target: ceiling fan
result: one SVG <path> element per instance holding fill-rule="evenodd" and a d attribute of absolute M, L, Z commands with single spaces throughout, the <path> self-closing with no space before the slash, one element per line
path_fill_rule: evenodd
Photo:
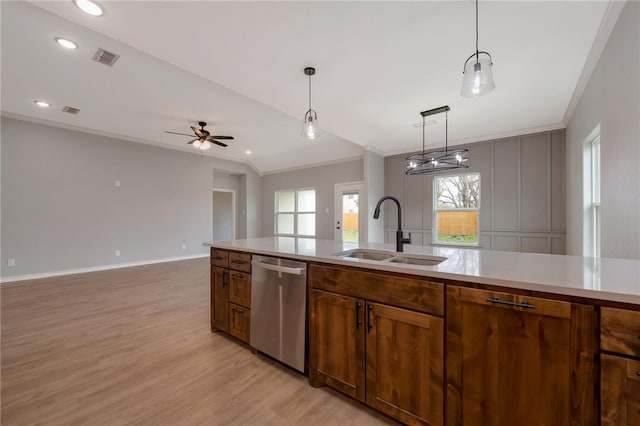
<path fill-rule="evenodd" d="M 228 145 L 218 140 L 232 140 L 235 138 L 231 136 L 211 135 L 209 131 L 205 130 L 206 122 L 201 121 L 198 123 L 201 128 L 199 130 L 197 127 L 191 126 L 192 131 L 193 130 L 194 134 L 187 134 L 168 131 L 165 131 L 165 133 L 181 135 L 196 138 L 188 142 L 188 144 L 191 144 L 196 148 L 203 150 L 209 149 L 212 143 L 216 144 L 223 147 L 227 147 Z"/>

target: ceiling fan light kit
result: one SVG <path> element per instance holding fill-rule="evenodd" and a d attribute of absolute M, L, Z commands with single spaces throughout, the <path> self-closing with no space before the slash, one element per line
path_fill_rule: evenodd
<path fill-rule="evenodd" d="M 315 75 L 316 70 L 312 67 L 306 67 L 303 73 L 309 77 L 309 108 L 305 114 L 302 127 L 301 134 L 304 137 L 311 140 L 318 138 L 320 134 L 319 129 L 318 123 L 318 119 L 316 111 L 311 108 L 311 76 Z"/>
<path fill-rule="evenodd" d="M 479 51 L 478 46 L 478 0 L 476 0 L 476 52 L 470 56 L 466 61 L 463 68 L 463 80 L 461 96 L 466 97 L 472 97 L 484 95 L 494 90 L 495 85 L 492 73 L 492 66 L 493 64 L 491 55 L 485 51 Z"/>
<path fill-rule="evenodd" d="M 449 105 L 436 108 L 421 112 L 423 122 L 422 143 L 422 153 L 409 156 L 405 158 L 405 173 L 408 175 L 413 175 L 433 173 L 458 169 L 467 169 L 469 166 L 469 149 L 448 149 L 448 113 L 450 109 Z M 425 151 L 425 118 L 432 115 L 443 113 L 445 113 L 445 150 L 439 150 Z"/>

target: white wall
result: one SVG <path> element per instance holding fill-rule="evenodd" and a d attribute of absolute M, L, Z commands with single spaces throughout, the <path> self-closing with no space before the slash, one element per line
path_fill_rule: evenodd
<path fill-rule="evenodd" d="M 316 188 L 316 238 L 333 240 L 335 236 L 335 227 L 334 223 L 335 215 L 335 197 L 334 184 L 339 183 L 359 181 L 363 181 L 363 160 L 355 160 L 327 165 L 265 175 L 262 182 L 263 191 L 262 206 L 263 213 L 262 226 L 264 236 L 274 236 L 274 191 L 290 189 Z"/>
<path fill-rule="evenodd" d="M 367 214 L 367 242 L 373 242 L 384 243 L 384 221 L 373 219 L 374 210 L 378 200 L 384 195 L 385 171 L 385 166 L 384 157 L 367 150 L 364 155 L 364 174 L 367 210 L 363 213 Z"/>
<path fill-rule="evenodd" d="M 564 175 L 565 151 L 564 130 L 475 143 L 468 146 L 470 161 L 469 168 L 460 172 L 479 172 L 481 176 L 479 228 L 479 244 L 482 249 L 565 254 L 565 214 Z M 403 231 L 412 233 L 412 243 L 416 245 L 430 245 L 433 240 L 433 174 L 406 176 L 405 171 L 405 158 L 408 154 L 385 157 L 386 169 L 386 194 L 394 196 L 401 201 Z M 385 203 L 384 213 L 387 242 L 394 242 L 397 226 L 397 213 L 394 203 Z"/>
<path fill-rule="evenodd" d="M 202 243 L 212 238 L 212 194 L 214 170 L 242 176 L 239 190 L 246 219 L 259 215 L 261 179 L 251 168 L 244 164 L 209 157 L 22 121 L 3 117 L 1 123 L 1 207 L 1 276 L 5 277 L 48 273 L 56 271 L 99 267 L 208 253 Z M 241 232 L 258 237 L 259 228 L 254 223 L 250 229 L 245 223 Z M 9 258 L 16 260 L 16 267 L 6 267 Z M 120 250 L 121 256 L 114 257 L 115 250 Z M 120 187 L 114 186 L 115 180 L 120 180 Z"/>
<path fill-rule="evenodd" d="M 589 226 L 585 218 L 585 199 L 583 195 L 584 175 L 583 163 L 584 145 L 592 130 L 600 124 L 601 138 L 601 204 L 602 220 L 601 225 L 602 239 L 601 254 L 605 257 L 640 259 L 640 2 L 630 1 L 625 4 L 624 8 L 572 117 L 567 128 L 567 254 L 585 255 L 584 228 Z"/>

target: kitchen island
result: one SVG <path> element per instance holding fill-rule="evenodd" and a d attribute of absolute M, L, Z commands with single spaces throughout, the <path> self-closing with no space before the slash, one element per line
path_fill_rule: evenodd
<path fill-rule="evenodd" d="M 210 243 L 213 263 L 219 257 L 258 254 L 308 262 L 309 311 L 308 373 L 311 386 L 328 385 L 403 422 L 411 424 L 451 425 L 546 424 L 640 424 L 640 262 L 636 260 L 584 258 L 580 257 L 489 251 L 468 248 L 405 246 L 405 256 L 439 257 L 447 259 L 438 264 L 427 266 L 363 259 L 343 255 L 354 250 L 394 251 L 390 244 L 355 244 L 291 237 L 271 237 Z M 220 297 L 224 298 L 224 278 L 216 299 L 216 280 L 212 266 L 212 320 Z"/>

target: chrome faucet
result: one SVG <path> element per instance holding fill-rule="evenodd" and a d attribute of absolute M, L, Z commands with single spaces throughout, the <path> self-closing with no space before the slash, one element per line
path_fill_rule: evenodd
<path fill-rule="evenodd" d="M 373 218 L 378 220 L 380 213 L 380 207 L 383 201 L 388 200 L 394 201 L 397 206 L 398 216 L 398 229 L 396 232 L 396 252 L 403 252 L 403 244 L 411 244 L 411 236 L 409 233 L 409 238 L 403 238 L 403 233 L 401 225 L 401 207 L 400 203 L 398 199 L 392 196 L 383 196 L 378 202 L 374 212 Z"/>

